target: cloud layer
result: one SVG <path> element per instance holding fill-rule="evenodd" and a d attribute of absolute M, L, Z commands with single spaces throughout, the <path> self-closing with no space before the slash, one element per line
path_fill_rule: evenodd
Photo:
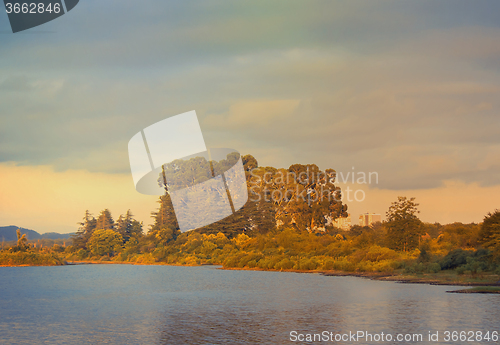
<path fill-rule="evenodd" d="M 140 2 L 129 0 L 107 1 L 87 0 L 63 17 L 32 30 L 11 35 L 4 11 L 0 14 L 0 162 L 30 166 L 51 166 L 58 172 L 77 170 L 121 176 L 129 173 L 127 142 L 139 130 L 166 117 L 196 109 L 208 147 L 231 147 L 255 155 L 261 164 L 282 167 L 295 163 L 315 163 L 324 168 L 334 168 L 340 171 L 378 171 L 380 178 L 378 188 L 397 192 L 446 188 L 450 180 L 483 189 L 500 185 L 500 123 L 497 118 L 500 107 L 500 27 L 497 16 L 500 5 L 494 1 L 465 2 L 439 1 L 400 2 L 396 1 L 237 1 L 169 2 L 158 0 Z"/>

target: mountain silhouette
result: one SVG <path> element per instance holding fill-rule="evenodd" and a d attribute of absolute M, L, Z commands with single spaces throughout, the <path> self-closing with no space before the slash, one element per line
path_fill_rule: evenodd
<path fill-rule="evenodd" d="M 41 234 L 36 231 L 15 226 L 6 226 L 0 227 L 0 241 L 6 241 L 4 242 L 13 241 L 17 241 L 17 235 L 16 233 L 17 229 L 20 229 L 22 234 L 26 234 L 28 240 L 47 239 L 69 239 L 72 234 L 71 233 L 67 234 L 62 234 L 53 232 Z"/>

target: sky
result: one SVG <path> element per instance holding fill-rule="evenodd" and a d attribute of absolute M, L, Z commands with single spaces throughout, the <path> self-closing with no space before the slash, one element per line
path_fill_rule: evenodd
<path fill-rule="evenodd" d="M 85 0 L 64 16 L 36 28 L 12 34 L 5 11 L 0 11 L 0 226 L 15 225 L 44 232 L 75 232 L 86 209 L 97 216 L 102 209 L 109 208 L 115 220 L 129 209 L 148 228 L 158 197 L 139 194 L 134 188 L 127 151 L 128 141 L 140 130 L 173 115 L 196 110 L 207 147 L 228 147 L 255 156 L 261 166 L 287 167 L 295 163 L 318 165 L 321 169 L 332 168 L 344 177 L 376 171 L 379 180 L 364 184 L 337 181 L 341 189 L 362 190 L 346 202 L 354 222 L 364 211 L 384 214 L 398 196 L 416 197 L 423 222 L 481 222 L 485 215 L 500 207 L 500 44 L 499 2 L 495 1 L 293 1 L 245 1 Z"/>

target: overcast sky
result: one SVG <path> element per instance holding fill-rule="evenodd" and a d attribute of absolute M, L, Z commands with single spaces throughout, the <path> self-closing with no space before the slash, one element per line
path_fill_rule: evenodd
<path fill-rule="evenodd" d="M 96 215 L 108 206 L 115 218 L 129 209 L 148 225 L 150 212 L 156 208 L 156 197 L 143 196 L 135 191 L 130 172 L 126 143 L 141 129 L 170 116 L 196 109 L 207 147 L 227 147 L 254 155 L 262 166 L 287 167 L 294 163 L 312 163 L 341 172 L 378 172 L 378 184 L 349 186 L 364 191 L 365 202 L 346 202 L 355 220 L 361 212 L 384 213 L 398 195 L 416 196 L 422 212 L 421 219 L 428 222 L 480 222 L 486 213 L 500 207 L 500 26 L 498 1 L 245 1 L 85 0 L 63 17 L 33 29 L 12 35 L 6 13 L 0 10 L 0 225 L 16 225 L 40 231 L 74 232 L 86 208 Z"/>

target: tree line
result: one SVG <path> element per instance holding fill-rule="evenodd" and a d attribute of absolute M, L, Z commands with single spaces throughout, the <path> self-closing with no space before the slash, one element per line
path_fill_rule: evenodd
<path fill-rule="evenodd" d="M 161 263 L 191 265 L 208 263 L 229 267 L 292 270 L 330 270 L 380 272 L 430 273 L 445 270 L 452 270 L 459 274 L 477 275 L 486 272 L 500 273 L 500 210 L 488 213 L 481 224 L 454 224 L 424 223 L 419 218 L 418 204 L 414 198 L 398 197 L 388 208 L 385 222 L 373 224 L 369 227 L 353 226 L 349 232 L 333 227 L 332 220 L 347 215 L 347 206 L 342 201 L 342 190 L 335 185 L 336 173 L 333 169 L 320 170 L 315 164 L 304 165 L 295 164 L 286 169 L 259 166 L 257 160 L 251 155 L 242 156 L 250 199 L 242 208 L 227 218 L 199 229 L 180 233 L 166 183 L 165 192 L 158 200 L 158 207 L 151 215 L 155 221 L 145 233 L 142 223 L 134 219 L 131 210 L 114 221 L 109 209 L 102 210 L 96 218 L 87 210 L 69 247 L 54 246 L 50 251 L 70 260 L 111 260 L 140 263 Z M 177 162 L 176 168 L 192 176 L 193 181 L 210 178 L 197 172 L 207 167 L 207 161 Z M 10 248 L 10 252 L 33 252 L 42 249 L 30 247 L 22 238 L 18 245 Z M 236 158 L 231 156 L 227 160 L 232 164 Z"/>

